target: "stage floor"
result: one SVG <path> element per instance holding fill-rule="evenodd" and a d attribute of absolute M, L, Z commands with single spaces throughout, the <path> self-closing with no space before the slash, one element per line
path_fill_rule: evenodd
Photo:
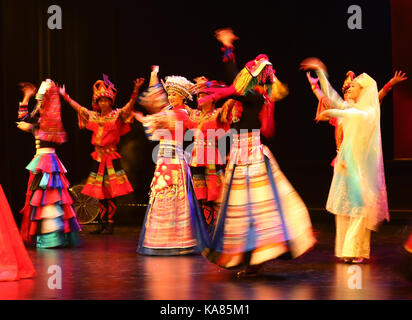
<path fill-rule="evenodd" d="M 400 260 L 402 250 L 401 245 L 405 240 L 410 229 L 403 223 L 392 222 L 383 226 L 380 232 L 372 234 L 372 259 L 367 263 L 356 267 L 338 262 L 333 255 L 334 241 L 334 229 L 333 220 L 327 219 L 313 222 L 317 235 L 318 242 L 312 250 L 296 260 L 278 260 L 270 262 L 266 265 L 264 275 L 254 279 L 236 279 L 234 271 L 221 269 L 201 256 L 159 257 L 138 256 L 136 249 L 140 229 L 133 227 L 118 227 L 114 236 L 83 234 L 83 246 L 77 249 L 37 250 L 28 250 L 38 273 L 35 279 L 0 283 L 0 299 L 69 300 L 73 299 L 143 300 L 301 300 L 352 299 L 356 300 L 385 299 L 412 299 L 412 283 L 404 279 L 395 269 Z M 61 289 L 54 287 L 60 283 L 55 278 L 59 269 L 53 266 L 60 266 L 62 275 Z"/>

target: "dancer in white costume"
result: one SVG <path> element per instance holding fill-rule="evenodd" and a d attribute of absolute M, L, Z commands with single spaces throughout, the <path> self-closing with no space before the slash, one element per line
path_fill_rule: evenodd
<path fill-rule="evenodd" d="M 370 257 L 370 230 L 377 231 L 379 224 L 384 220 L 389 220 L 389 216 L 383 162 L 380 127 L 380 111 L 379 96 L 375 80 L 365 73 L 362 74 L 353 80 L 347 92 L 347 100 L 343 100 L 330 85 L 326 76 L 326 68 L 318 58 L 308 58 L 303 61 L 301 67 L 306 70 L 315 70 L 319 78 L 321 89 L 317 84 L 317 80 L 307 76 L 318 99 L 328 99 L 329 108 L 318 115 L 317 120 L 326 121 L 333 117 L 337 118 L 343 129 L 343 140 L 338 152 L 331 186 L 326 207 L 328 211 L 336 215 L 336 232 L 335 255 L 346 262 L 359 263 Z"/>

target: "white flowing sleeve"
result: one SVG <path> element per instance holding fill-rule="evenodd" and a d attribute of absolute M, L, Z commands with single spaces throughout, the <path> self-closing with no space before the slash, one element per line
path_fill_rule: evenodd
<path fill-rule="evenodd" d="M 343 110 L 341 109 L 330 109 L 327 111 L 330 116 L 333 117 L 341 118 L 350 117 L 364 117 L 365 119 L 368 118 L 368 113 L 365 111 L 360 110 L 355 108 L 348 108 Z"/>
<path fill-rule="evenodd" d="M 335 108 L 340 109 L 344 109 L 348 108 L 348 105 L 333 88 L 330 84 L 324 71 L 320 69 L 317 69 L 316 72 L 317 76 L 318 76 L 322 91 L 325 95 L 331 101 Z"/>

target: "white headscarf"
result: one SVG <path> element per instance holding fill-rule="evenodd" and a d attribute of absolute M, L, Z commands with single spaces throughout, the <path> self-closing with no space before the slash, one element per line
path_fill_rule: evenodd
<path fill-rule="evenodd" d="M 348 140 L 345 147 L 350 147 L 352 147 L 354 158 L 359 167 L 361 178 L 361 185 L 363 193 L 363 198 L 367 211 L 368 225 L 370 229 L 376 229 L 379 223 L 384 220 L 389 220 L 389 215 L 388 208 L 383 159 L 381 139 L 380 120 L 380 111 L 379 96 L 376 81 L 365 73 L 354 79 L 361 87 L 360 95 L 352 107 L 364 112 L 364 116 L 360 117 L 349 117 L 343 120 L 343 136 L 348 135 Z M 353 144 L 349 146 L 348 143 Z"/>

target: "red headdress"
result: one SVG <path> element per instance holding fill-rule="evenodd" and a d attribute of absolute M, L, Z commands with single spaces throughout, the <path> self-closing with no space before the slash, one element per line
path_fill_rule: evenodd
<path fill-rule="evenodd" d="M 274 69 L 266 54 L 260 54 L 253 60 L 246 63 L 245 68 L 240 71 L 234 82 L 235 89 L 242 94 L 246 94 L 247 90 L 252 89 L 261 93 L 265 97 L 265 102 L 259 114 L 259 119 L 261 123 L 261 133 L 266 137 L 273 137 L 275 124 L 274 123 L 274 101 L 275 101 L 273 93 L 268 92 L 268 85 L 271 86 L 273 92 L 273 87 L 278 85 Z M 233 109 L 235 117 L 239 117 L 242 111 L 242 107 L 237 102 Z"/>
<path fill-rule="evenodd" d="M 263 54 L 259 54 L 255 59 L 248 62 L 245 66 L 246 68 L 252 76 L 253 77 L 257 77 L 261 74 L 261 76 L 267 75 L 265 73 L 271 78 L 267 79 L 266 78 L 268 77 L 262 77 L 262 79 L 257 79 L 263 81 L 265 84 L 268 80 L 268 82 L 273 83 L 274 81 L 274 71 L 272 67 L 272 63 L 268 59 L 267 55 Z M 267 66 L 270 68 L 266 68 L 266 72 L 262 73 L 263 69 Z"/>
<path fill-rule="evenodd" d="M 117 93 L 117 89 L 115 89 L 113 84 L 109 81 L 107 76 L 103 74 L 104 81 L 100 80 L 96 81 L 94 85 L 93 86 L 93 91 L 92 108 L 97 111 L 100 111 L 100 107 L 98 105 L 98 99 L 105 97 L 111 99 L 113 104 L 114 104 L 115 98 Z"/>

